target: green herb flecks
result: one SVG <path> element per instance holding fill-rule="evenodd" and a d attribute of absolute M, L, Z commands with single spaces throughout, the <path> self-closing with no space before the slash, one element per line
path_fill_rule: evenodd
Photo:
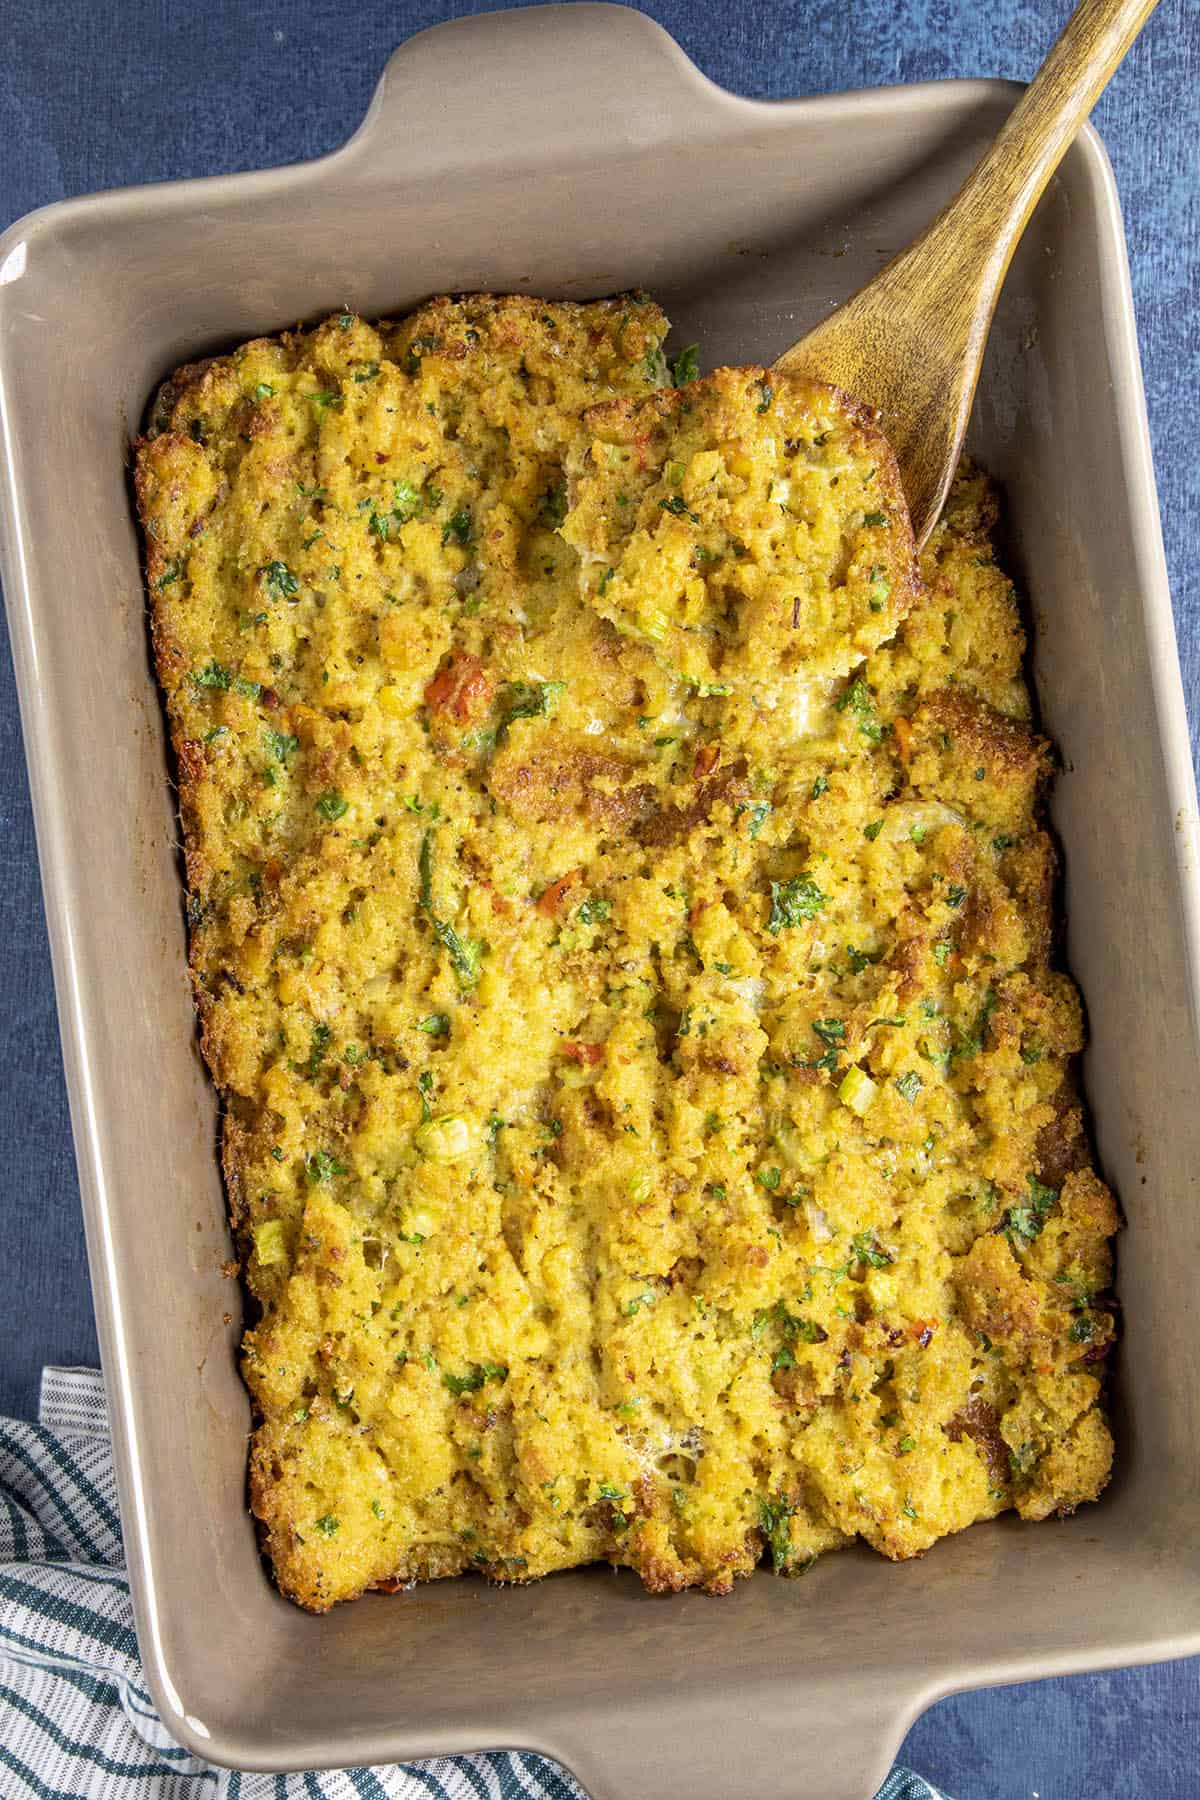
<path fill-rule="evenodd" d="M 260 567 L 258 571 L 269 594 L 276 598 L 285 599 L 295 596 L 299 590 L 299 580 L 286 562 L 280 559 L 275 559 Z"/>
<path fill-rule="evenodd" d="M 668 385 L 668 367 L 665 355 L 661 348 L 657 346 L 646 352 L 643 361 L 643 369 L 646 379 L 656 387 Z"/>
<path fill-rule="evenodd" d="M 772 881 L 770 885 L 770 911 L 766 929 L 771 935 L 778 935 L 781 930 L 799 925 L 801 922 L 815 919 L 825 907 L 826 897 L 812 878 L 807 876 L 799 876 L 783 882 Z"/>
<path fill-rule="evenodd" d="M 478 1391 L 489 1381 L 506 1381 L 509 1372 L 507 1366 L 485 1362 L 472 1364 L 464 1375 L 456 1376 L 446 1371 L 441 1372 L 443 1383 L 453 1396 L 458 1397 Z"/>
<path fill-rule="evenodd" d="M 682 348 L 675 361 L 669 366 L 674 387 L 682 387 L 699 377 L 700 370 L 697 343 Z"/>
<path fill-rule="evenodd" d="M 436 940 L 447 953 L 460 984 L 465 987 L 472 986 L 478 979 L 485 946 L 481 941 L 463 937 L 450 923 L 439 916 L 435 908 L 432 889 L 433 875 L 433 831 L 426 831 L 422 838 L 418 861 L 420 907 L 429 921 Z"/>
<path fill-rule="evenodd" d="M 860 734 L 871 743 L 879 743 L 883 735 L 883 728 L 876 714 L 871 691 L 862 677 L 856 677 L 843 692 L 836 703 L 837 711 L 852 711 Z"/>
<path fill-rule="evenodd" d="M 530 683 L 520 682 L 512 683 L 505 687 L 500 696 L 501 715 L 496 730 L 497 743 L 515 720 L 529 718 L 552 717 L 560 695 L 565 691 L 566 683 L 559 681 L 541 681 Z"/>
<path fill-rule="evenodd" d="M 263 732 L 263 740 L 269 756 L 272 762 L 286 766 L 289 757 L 299 749 L 299 740 L 295 735 L 281 733 L 269 728 Z"/>
<path fill-rule="evenodd" d="M 320 1069 L 330 1042 L 331 1030 L 327 1025 L 317 1024 L 313 1026 L 309 1056 L 303 1065 L 294 1065 L 304 1077 L 310 1081 L 314 1081 Z"/>
<path fill-rule="evenodd" d="M 470 542 L 472 534 L 472 521 L 469 509 L 463 506 L 455 510 L 443 526 L 441 541 L 444 548 L 452 543 L 464 547 Z"/>
<path fill-rule="evenodd" d="M 629 1518 L 625 1507 L 627 1496 L 624 1491 L 610 1482 L 605 1481 L 598 1483 L 597 1492 L 599 1499 L 608 1502 L 610 1509 L 610 1519 L 612 1527 L 615 1531 L 623 1531 L 629 1525 Z"/>
<path fill-rule="evenodd" d="M 863 1263 L 872 1268 L 878 1269 L 890 1265 L 894 1260 L 893 1255 L 881 1245 L 874 1231 L 865 1231 L 854 1235 L 851 1242 L 851 1260 Z"/>
<path fill-rule="evenodd" d="M 564 522 L 568 509 L 567 491 L 565 482 L 560 482 L 549 488 L 543 496 L 539 506 L 539 516 L 552 529 L 556 529 Z"/>
<path fill-rule="evenodd" d="M 1048 1217 L 1058 1199 L 1058 1190 L 1045 1185 L 1031 1174 L 1027 1176 L 1028 1198 L 1025 1204 L 1007 1208 L 1000 1229 L 1004 1231 L 1015 1248 L 1034 1242 L 1040 1235 Z"/>
<path fill-rule="evenodd" d="M 760 1500 L 759 1517 L 760 1526 L 770 1550 L 774 1569 L 780 1572 L 790 1560 L 790 1522 L 795 1510 L 795 1506 L 783 1496 Z"/>
<path fill-rule="evenodd" d="M 307 1178 L 314 1185 L 327 1183 L 337 1176 L 347 1174 L 347 1167 L 328 1150 L 322 1149 L 311 1154 L 305 1158 L 305 1170 Z"/>

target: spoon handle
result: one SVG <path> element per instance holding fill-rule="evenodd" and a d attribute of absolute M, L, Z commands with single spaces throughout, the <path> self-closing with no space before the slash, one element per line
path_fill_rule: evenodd
<path fill-rule="evenodd" d="M 845 303 L 779 358 L 775 366 L 785 374 L 831 381 L 877 409 L 900 464 L 916 541 L 923 542 L 938 516 L 958 459 L 996 301 L 1014 249 L 1041 194 L 1104 87 L 1156 4 L 1156 0 L 1081 0 L 1037 75 L 1018 101 L 996 139 L 949 203 L 915 241 Z"/>
<path fill-rule="evenodd" d="M 1081 0 L 1038 72 L 1021 97 L 998 136 L 930 230 L 958 237 L 966 250 L 979 253 L 984 232 L 992 239 L 992 255 L 986 259 L 1002 258 L 995 278 L 997 288 L 1019 237 L 1050 178 L 1158 0 Z"/>

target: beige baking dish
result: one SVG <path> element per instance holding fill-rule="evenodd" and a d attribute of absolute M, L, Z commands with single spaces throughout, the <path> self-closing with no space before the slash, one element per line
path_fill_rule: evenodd
<path fill-rule="evenodd" d="M 657 26 L 630 10 L 580 5 L 475 18 L 422 34 L 395 55 L 359 133 L 335 156 L 293 169 L 111 194 L 50 207 L 0 239 L 0 400 L 4 435 L 3 562 L 36 810 L 69 1086 L 142 1654 L 164 1720 L 200 1756 L 258 1769 L 379 1761 L 471 1746 L 531 1746 L 563 1759 L 598 1799 L 722 1800 L 753 1791 L 865 1800 L 917 1711 L 952 1688 L 1200 1650 L 1196 1464 L 1200 1363 L 1193 1294 L 1200 1265 L 1197 813 L 1158 523 L 1120 218 L 1102 145 L 1087 133 L 1066 159 L 1009 277 L 976 409 L 973 446 L 1008 487 L 1015 561 L 1033 601 L 1039 701 L 1064 758 L 1053 814 L 1067 854 L 1068 952 L 1091 1009 L 1086 1075 L 1103 1167 L 1124 1198 L 1118 1475 L 1103 1503 L 1062 1524 L 981 1526 L 905 1567 L 855 1553 L 825 1559 L 805 1581 L 754 1580 L 727 1599 L 646 1597 L 633 1578 L 593 1569 L 509 1593 L 462 1579 L 308 1618 L 268 1587 L 243 1498 L 248 1404 L 234 1365 L 240 1296 L 218 1268 L 228 1249 L 214 1145 L 215 1102 L 198 1057 L 186 980 L 176 833 L 126 482 L 129 440 L 157 378 L 180 361 L 349 303 L 370 316 L 445 290 L 488 288 L 580 297 L 647 285 L 706 359 L 769 359 L 914 233 L 946 196 L 1013 100 L 1002 83 L 947 83 L 780 104 L 746 102 L 710 86 Z"/>

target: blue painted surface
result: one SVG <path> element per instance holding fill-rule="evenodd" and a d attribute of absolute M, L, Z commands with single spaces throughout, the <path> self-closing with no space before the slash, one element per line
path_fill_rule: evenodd
<path fill-rule="evenodd" d="M 336 147 L 360 119 L 387 54 L 417 28 L 488 7 L 431 0 L 210 1 L 130 0 L 111 10 L 80 0 L 43 0 L 35 7 L 5 7 L 0 71 L 0 228 L 36 205 L 106 186 L 283 164 Z M 11 662 L 0 650 L 0 988 L 7 1020 L 0 1038 L 0 1107 L 7 1174 L 0 1189 L 0 1410 L 32 1416 L 42 1363 L 97 1360 Z M 1165 0 L 1096 111 L 1123 195 L 1169 564 L 1190 714 L 1200 718 L 1199 464 L 1191 466 L 1200 345 L 1194 298 L 1200 283 L 1200 183 L 1197 154 L 1200 20 L 1194 0 Z M 1200 1661 L 961 1696 L 936 1705 L 909 1735 L 903 1758 L 959 1800 L 1192 1800 L 1200 1795 Z M 748 0 L 738 5 L 658 0 L 646 6 L 715 81 L 766 98 L 963 74 L 1028 77 L 1066 15 L 1066 0 L 855 0 Z"/>

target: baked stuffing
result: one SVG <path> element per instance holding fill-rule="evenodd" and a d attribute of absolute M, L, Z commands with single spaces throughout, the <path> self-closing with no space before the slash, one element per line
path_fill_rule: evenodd
<path fill-rule="evenodd" d="M 255 1312 L 243 1356 L 256 1413 L 250 1494 L 281 1589 L 307 1608 L 469 1568 L 508 1582 L 599 1559 L 634 1568 L 649 1588 L 726 1590 L 765 1555 L 784 1573 L 860 1536 L 893 1559 L 1006 1508 L 1036 1520 L 1099 1494 L 1112 1449 L 1101 1404 L 1115 1203 L 1092 1169 L 1072 1066 L 1083 1039 L 1079 999 L 1053 955 L 1054 850 L 1040 817 L 1050 751 L 1031 723 L 1018 604 L 992 548 L 997 504 L 985 476 L 965 465 L 918 569 L 892 457 L 870 416 L 833 391 L 745 369 L 670 382 L 662 312 L 640 295 L 584 306 L 485 296 L 432 302 L 401 323 L 372 326 L 350 313 L 181 371 L 161 391 L 135 467 L 156 655 L 175 747 L 186 856 L 191 967 L 205 1054 L 223 1099 L 223 1160 L 234 1229 Z"/>

